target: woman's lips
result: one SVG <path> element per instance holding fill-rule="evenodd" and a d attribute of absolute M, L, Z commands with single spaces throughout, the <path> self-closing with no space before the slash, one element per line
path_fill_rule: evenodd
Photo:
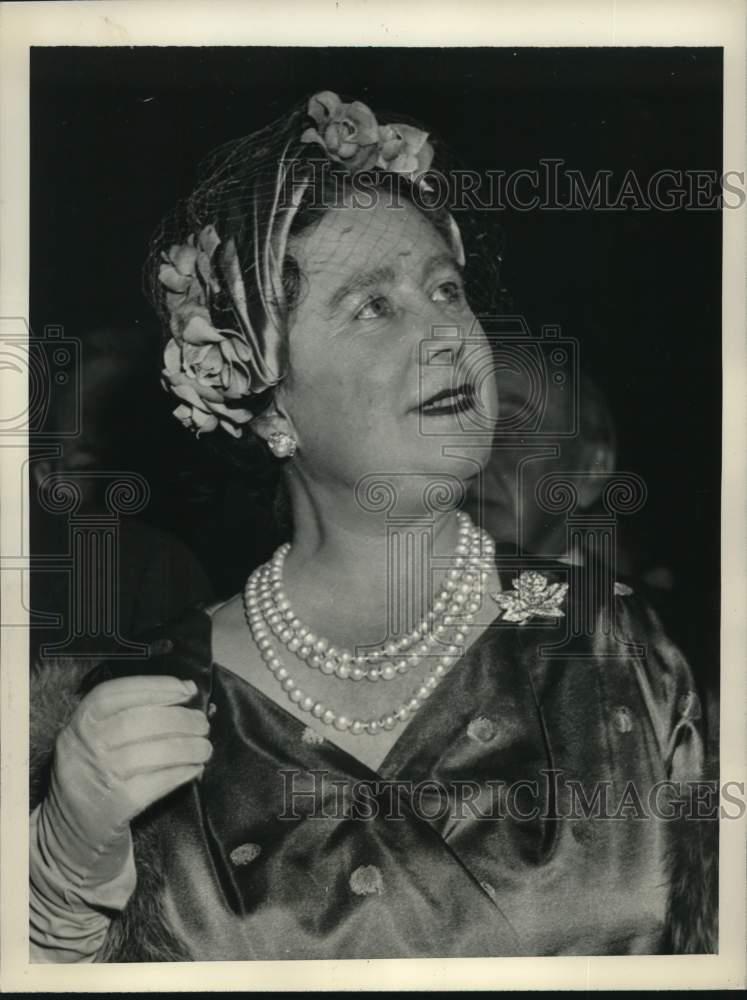
<path fill-rule="evenodd" d="M 467 412 L 474 408 L 475 396 L 473 387 L 467 383 L 457 387 L 444 389 L 437 392 L 417 407 L 417 411 L 424 416 L 428 417 L 447 416 L 462 412 Z"/>

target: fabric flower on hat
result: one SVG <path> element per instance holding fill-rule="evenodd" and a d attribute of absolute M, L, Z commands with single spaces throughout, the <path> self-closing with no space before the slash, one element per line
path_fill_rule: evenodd
<path fill-rule="evenodd" d="M 502 620 L 525 624 L 532 616 L 549 617 L 564 617 L 564 611 L 559 607 L 568 590 L 568 583 L 558 583 L 550 584 L 545 576 L 536 571 L 521 571 L 517 579 L 512 580 L 513 590 L 490 595 L 504 612 Z"/>
<path fill-rule="evenodd" d="M 246 369 L 239 356 L 239 346 L 235 340 L 223 337 L 217 343 L 209 341 L 201 345 L 190 343 L 179 344 L 174 338 L 167 343 L 164 355 L 165 366 L 162 373 L 162 384 L 182 401 L 173 414 L 187 427 L 201 433 L 215 430 L 219 425 L 235 437 L 241 436 L 240 426 L 252 420 L 251 412 L 242 408 L 226 406 L 225 400 L 241 398 L 248 391 L 249 379 Z"/>
<path fill-rule="evenodd" d="M 186 244 L 172 246 L 169 251 L 162 253 L 162 261 L 159 271 L 159 280 L 166 290 L 166 304 L 170 314 L 172 334 L 178 335 L 181 327 L 193 315 L 189 306 L 204 307 L 208 302 L 208 296 L 220 290 L 212 268 L 212 257 L 221 242 L 213 225 L 203 227 L 196 240 L 194 234 L 190 235 Z M 203 308 L 203 315 L 208 316 L 207 310 Z"/>
<path fill-rule="evenodd" d="M 220 241 L 213 226 L 206 226 L 196 238 L 192 234 L 185 244 L 173 246 L 162 254 L 163 261 L 159 270 L 159 280 L 166 290 L 165 297 L 172 336 L 165 348 L 161 383 L 182 401 L 173 413 L 185 426 L 199 433 L 214 431 L 219 425 L 235 437 L 241 436 L 241 426 L 249 421 L 253 415 L 248 410 L 227 405 L 227 401 L 239 400 L 252 391 L 251 348 L 236 331 L 218 329 L 212 324 L 209 306 L 210 297 L 220 289 L 211 261 Z"/>
<path fill-rule="evenodd" d="M 311 98 L 308 107 L 308 114 L 316 122 L 316 128 L 308 128 L 301 137 L 301 142 L 315 142 L 321 145 L 330 158 L 347 166 L 352 172 L 373 168 L 379 154 L 379 128 L 375 117 L 367 106 L 357 101 L 345 105 L 337 95 L 330 91 L 323 91 Z"/>
<path fill-rule="evenodd" d="M 428 136 L 426 132 L 405 124 L 391 124 L 379 128 L 380 150 L 376 166 L 393 172 L 416 176 L 428 170 L 433 158 L 433 148 L 427 140 Z"/>
<path fill-rule="evenodd" d="M 162 252 L 162 262 L 159 269 L 159 280 L 165 289 L 165 301 L 169 316 L 169 325 L 173 336 L 179 339 L 190 339 L 186 327 L 193 326 L 191 336 L 202 339 L 205 334 L 195 332 L 198 327 L 211 326 L 208 306 L 211 295 L 219 290 L 219 285 L 212 269 L 212 258 L 220 242 L 214 227 L 210 225 L 203 228 L 196 240 L 192 233 L 185 244 L 172 246 L 168 252 Z"/>
<path fill-rule="evenodd" d="M 343 103 L 337 94 L 330 91 L 323 91 L 311 98 L 308 107 L 308 113 L 317 126 L 306 130 L 301 137 L 303 142 L 320 144 L 331 159 L 344 165 L 353 173 L 376 167 L 414 177 L 429 169 L 433 156 L 433 149 L 427 141 L 427 133 L 412 126 L 401 124 L 393 124 L 380 127 L 372 111 L 362 102 Z"/>

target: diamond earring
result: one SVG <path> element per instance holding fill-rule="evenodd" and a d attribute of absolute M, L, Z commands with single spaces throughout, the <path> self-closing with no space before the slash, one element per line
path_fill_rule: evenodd
<path fill-rule="evenodd" d="M 295 438 L 284 432 L 275 431 L 271 434 L 268 440 L 268 446 L 275 457 L 280 458 L 292 457 L 295 453 L 297 445 Z"/>

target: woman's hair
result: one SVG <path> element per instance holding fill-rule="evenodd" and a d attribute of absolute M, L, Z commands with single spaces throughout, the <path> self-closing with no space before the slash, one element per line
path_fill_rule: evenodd
<path fill-rule="evenodd" d="M 275 387 L 289 368 L 288 334 L 293 314 L 304 293 L 306 278 L 290 245 L 320 222 L 328 211 L 352 203 L 364 207 L 383 197 L 396 206 L 409 201 L 452 246 L 456 237 L 464 251 L 466 294 L 477 315 L 500 311 L 500 235 L 492 218 L 488 225 L 473 212 L 449 207 L 443 196 L 455 166 L 438 140 L 428 136 L 432 158 L 425 176 L 438 172 L 440 183 L 429 191 L 420 174 L 369 164 L 354 170 L 324 146 L 324 129 L 320 126 L 319 142 L 308 141 L 311 99 L 265 128 L 218 148 L 202 164 L 196 189 L 163 222 L 153 237 L 145 271 L 146 291 L 160 316 L 167 339 L 186 322 L 173 302 L 191 298 L 179 291 L 185 281 L 179 260 L 197 258 L 193 270 L 207 291 L 196 310 L 221 334 L 241 328 L 256 357 L 249 361 L 251 391 L 225 400 L 222 423 L 231 433 L 206 434 L 208 442 L 255 481 L 276 488 L 279 464 L 248 429 L 252 417 L 266 409 Z M 371 111 L 361 104 L 340 102 L 338 116 L 347 111 L 355 126 Z M 414 123 L 404 124 L 400 115 L 396 127 L 403 134 L 427 135 Z M 164 281 L 164 267 L 176 278 L 176 283 Z M 337 96 L 324 92 L 328 107 Z M 230 420 L 234 415 L 242 421 L 239 430 Z M 187 258 L 178 255 L 189 247 Z"/>

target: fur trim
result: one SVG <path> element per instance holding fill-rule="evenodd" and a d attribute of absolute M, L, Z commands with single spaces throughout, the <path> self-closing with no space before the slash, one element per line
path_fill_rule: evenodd
<path fill-rule="evenodd" d="M 676 823 L 676 836 L 670 867 L 671 885 L 667 917 L 668 937 L 668 952 L 676 954 L 717 954 L 719 930 L 719 760 L 718 705 L 713 691 L 706 691 L 706 714 L 709 724 L 706 728 L 705 756 L 701 781 L 691 786 L 685 798 L 685 816 Z M 698 790 L 702 791 L 706 783 L 709 789 L 709 797 L 698 800 Z"/>
<path fill-rule="evenodd" d="M 113 918 L 99 960 L 103 962 L 186 962 L 197 960 L 174 935 L 167 924 L 162 902 L 163 868 L 160 862 L 158 817 L 163 811 L 155 808 L 140 816 L 132 825 L 135 864 L 137 873 L 137 887 L 124 910 Z"/>
<path fill-rule="evenodd" d="M 32 811 L 44 797 L 49 784 L 51 767 L 57 735 L 69 722 L 81 698 L 78 690 L 82 680 L 92 668 L 91 662 L 61 657 L 34 664 L 30 679 L 30 773 L 30 803 Z"/>
<path fill-rule="evenodd" d="M 711 818 L 684 818 L 677 821 L 677 836 L 670 864 L 670 891 L 667 916 L 668 941 L 666 951 L 673 954 L 718 954 L 719 889 L 718 882 L 719 860 L 719 827 L 717 810 Z"/>

